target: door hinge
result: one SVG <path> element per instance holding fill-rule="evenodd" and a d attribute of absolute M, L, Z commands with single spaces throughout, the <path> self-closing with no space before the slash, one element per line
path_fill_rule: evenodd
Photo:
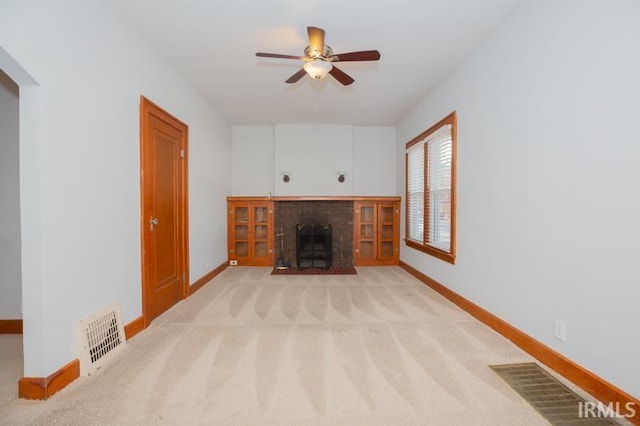
<path fill-rule="evenodd" d="M 180 149 L 180 158 L 185 158 L 185 151 L 184 149 Z"/>

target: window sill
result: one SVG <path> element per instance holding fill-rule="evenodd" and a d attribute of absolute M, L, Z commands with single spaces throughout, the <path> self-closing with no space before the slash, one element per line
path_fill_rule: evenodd
<path fill-rule="evenodd" d="M 452 264 L 455 264 L 455 254 L 449 253 L 439 249 L 433 247 L 418 243 L 409 239 L 405 239 L 405 243 L 407 246 L 428 254 L 438 258 Z"/>

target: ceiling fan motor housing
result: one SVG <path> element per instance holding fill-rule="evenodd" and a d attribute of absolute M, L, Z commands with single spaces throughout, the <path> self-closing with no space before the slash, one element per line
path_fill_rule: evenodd
<path fill-rule="evenodd" d="M 318 50 L 314 49 L 310 46 L 308 46 L 304 49 L 304 53 L 306 57 L 310 59 L 321 58 L 325 59 L 333 54 L 333 52 L 330 46 L 324 44 L 323 48 L 323 52 L 319 52 Z"/>

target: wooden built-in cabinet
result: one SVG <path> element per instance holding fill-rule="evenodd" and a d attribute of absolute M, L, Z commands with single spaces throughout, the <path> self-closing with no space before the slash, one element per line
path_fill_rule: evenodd
<path fill-rule="evenodd" d="M 355 201 L 354 206 L 354 265 L 395 265 L 399 263 L 399 230 L 400 200 L 396 201 Z"/>
<path fill-rule="evenodd" d="M 353 262 L 355 266 L 376 265 L 397 265 L 399 261 L 400 225 L 400 197 L 239 197 L 231 196 L 227 198 L 228 210 L 228 257 L 230 264 L 241 266 L 274 266 L 275 255 L 274 244 L 275 236 L 274 201 L 296 201 L 335 200 L 354 203 L 353 226 Z"/>
<path fill-rule="evenodd" d="M 240 266 L 274 266 L 274 235 L 273 202 L 260 197 L 253 198 L 249 197 L 229 197 L 227 202 L 228 206 L 228 257 L 231 264 L 236 264 Z"/>

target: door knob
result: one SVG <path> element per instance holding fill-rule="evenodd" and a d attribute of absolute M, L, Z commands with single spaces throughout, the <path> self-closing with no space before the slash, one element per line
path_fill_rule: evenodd
<path fill-rule="evenodd" d="M 149 222 L 150 222 L 150 231 L 154 231 L 155 225 L 156 227 L 159 223 L 159 219 L 157 218 L 151 218 Z"/>

